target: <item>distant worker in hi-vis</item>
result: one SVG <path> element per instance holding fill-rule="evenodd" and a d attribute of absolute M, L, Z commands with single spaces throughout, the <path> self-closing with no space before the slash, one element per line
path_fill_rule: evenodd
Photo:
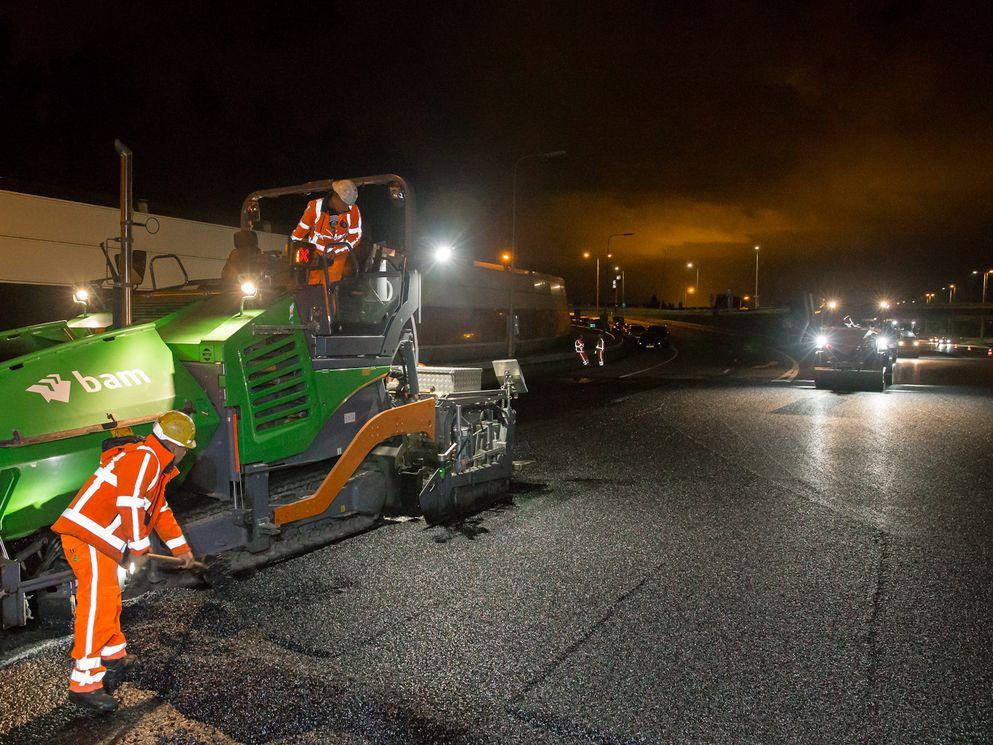
<path fill-rule="evenodd" d="M 598 361 L 599 366 L 604 366 L 605 341 L 603 336 L 601 335 L 598 341 L 596 346 L 596 350 Z"/>
<path fill-rule="evenodd" d="M 579 356 L 581 360 L 584 367 L 589 366 L 589 360 L 586 354 L 585 349 L 585 344 L 581 337 L 575 340 L 575 351 Z"/>
<path fill-rule="evenodd" d="M 311 242 L 319 252 L 329 252 L 328 281 L 333 283 L 341 280 L 346 270 L 350 251 L 355 249 L 362 236 L 362 221 L 360 211 L 356 203 L 358 195 L 356 184 L 349 180 L 337 180 L 332 182 L 332 189 L 324 196 L 309 202 L 297 226 L 292 233 L 293 240 Z M 320 284 L 319 273 L 315 270 L 315 276 L 309 283 Z"/>
<path fill-rule="evenodd" d="M 76 579 L 73 660 L 68 696 L 73 703 L 102 713 L 114 710 L 119 703 L 111 694 L 124 678 L 136 659 L 126 651 L 126 639 L 121 629 L 122 587 L 129 566 L 133 574 L 151 547 L 150 535 L 153 531 L 186 569 L 194 564 L 193 553 L 165 498 L 166 485 L 179 474 L 177 466 L 189 449 L 195 448 L 195 424 L 189 416 L 176 410 L 161 414 L 148 437 L 126 436 L 104 440 L 99 467 L 82 487 L 51 529 L 60 536 L 65 557 Z"/>

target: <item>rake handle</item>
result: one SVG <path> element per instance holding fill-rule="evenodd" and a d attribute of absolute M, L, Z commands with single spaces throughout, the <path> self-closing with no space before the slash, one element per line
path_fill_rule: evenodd
<path fill-rule="evenodd" d="M 173 565 L 176 566 L 182 564 L 182 560 L 176 557 L 152 553 L 147 554 L 149 559 L 160 563 Z M 200 571 L 205 571 L 208 569 L 207 565 L 201 562 L 196 561 L 188 568 L 190 569 Z"/>

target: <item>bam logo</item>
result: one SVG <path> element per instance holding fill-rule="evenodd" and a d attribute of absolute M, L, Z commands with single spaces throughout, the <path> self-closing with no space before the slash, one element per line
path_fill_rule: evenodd
<path fill-rule="evenodd" d="M 26 389 L 27 392 L 34 392 L 39 394 L 45 399 L 46 403 L 55 400 L 65 403 L 69 402 L 70 392 L 70 382 L 62 380 L 61 376 L 57 374 L 52 374 L 40 380 L 37 384 L 33 385 Z"/>
<path fill-rule="evenodd" d="M 85 393 L 96 393 L 104 389 L 111 390 L 142 385 L 152 383 L 149 377 L 143 370 L 135 368 L 114 373 L 104 373 L 93 376 L 82 375 L 79 371 L 73 369 L 72 374 Z M 27 392 L 35 392 L 42 396 L 47 403 L 54 400 L 64 403 L 68 403 L 71 391 L 71 381 L 63 380 L 59 374 L 50 374 L 35 384 L 26 389 Z"/>

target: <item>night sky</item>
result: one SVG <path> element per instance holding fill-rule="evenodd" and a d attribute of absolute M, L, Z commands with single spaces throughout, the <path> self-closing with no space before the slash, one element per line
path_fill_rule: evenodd
<path fill-rule="evenodd" d="M 136 193 L 160 212 L 233 223 L 242 197 L 255 188 L 391 170 L 408 176 L 419 192 L 424 241 L 454 240 L 461 252 L 491 260 L 510 244 L 512 170 L 517 157 L 540 150 L 568 150 L 564 160 L 527 162 L 520 169 L 518 262 L 567 277 L 572 297 L 586 300 L 592 293 L 592 267 L 579 258 L 583 250 L 603 251 L 609 233 L 635 231 L 613 245 L 628 277 L 628 300 L 642 301 L 654 291 L 673 302 L 691 276 L 684 263 L 700 262 L 702 292 L 752 292 L 754 244 L 761 244 L 763 300 L 787 300 L 801 292 L 904 298 L 955 281 L 967 287 L 971 270 L 993 265 L 993 4 L 811 3 L 773 12 L 768 3 L 593 4 L 503 3 L 492 11 L 479 5 L 352 1 L 348 3 L 191 4 L 8 3 L 0 13 L 1 177 L 110 196 L 116 192 L 115 136 L 124 139 L 136 153 Z"/>

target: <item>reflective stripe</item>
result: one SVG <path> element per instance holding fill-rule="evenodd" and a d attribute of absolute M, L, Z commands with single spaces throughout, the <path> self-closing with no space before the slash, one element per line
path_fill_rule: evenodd
<path fill-rule="evenodd" d="M 165 544 L 167 548 L 172 549 L 182 545 L 186 544 L 187 542 L 184 536 L 180 535 L 179 537 L 166 541 Z"/>
<path fill-rule="evenodd" d="M 140 468 L 136 479 L 132 496 L 137 497 L 141 491 L 141 484 L 146 472 L 147 466 L 149 461 L 152 456 L 150 455 L 145 455 Z"/>
<path fill-rule="evenodd" d="M 87 627 L 85 640 L 84 655 L 88 656 L 92 653 L 93 637 L 98 596 L 97 589 L 99 577 L 96 550 L 93 546 L 89 546 L 89 554 L 91 562 L 92 570 L 90 593 L 90 604 L 87 622 Z"/>
<path fill-rule="evenodd" d="M 142 498 L 131 497 L 127 496 L 119 496 L 116 501 L 117 507 L 145 508 L 151 504 L 148 501 Z"/>
<path fill-rule="evenodd" d="M 301 222 L 298 223 L 298 227 L 303 228 L 307 230 L 309 230 L 312 226 L 308 225 L 301 221 Z"/>
<path fill-rule="evenodd" d="M 87 530 L 95 536 L 103 540 L 117 550 L 122 552 L 125 547 L 126 543 L 111 532 L 114 529 L 120 524 L 121 520 L 119 514 L 108 528 L 103 527 L 88 517 L 70 508 L 65 511 L 62 516 Z"/>
<path fill-rule="evenodd" d="M 96 657 L 88 658 L 87 656 L 74 661 L 77 670 L 86 671 L 101 666 L 101 657 Z"/>
<path fill-rule="evenodd" d="M 161 464 L 155 451 L 145 445 L 139 445 L 137 449 L 140 450 L 144 450 L 151 454 L 155 464 L 156 470 L 155 476 L 148 484 L 144 491 L 147 492 L 151 490 L 156 484 L 161 473 Z"/>
<path fill-rule="evenodd" d="M 101 651 L 101 656 L 108 656 L 113 655 L 125 649 L 127 643 L 121 643 L 121 644 L 109 646 L 105 646 Z"/>
<path fill-rule="evenodd" d="M 135 550 L 142 550 L 150 546 L 150 540 L 147 536 L 139 540 L 132 541 L 127 544 L 130 549 Z"/>
<path fill-rule="evenodd" d="M 106 672 L 106 669 L 94 674 L 93 674 L 73 669 L 70 677 L 72 681 L 82 685 L 86 685 L 101 682 Z"/>
<path fill-rule="evenodd" d="M 163 505 L 160 509 L 160 513 L 166 512 L 169 508 L 168 504 L 163 504 Z"/>
<path fill-rule="evenodd" d="M 115 456 L 108 462 L 106 466 L 101 466 L 95 471 L 93 480 L 91 484 L 80 498 L 75 507 L 80 511 L 104 482 L 114 487 L 117 487 L 117 477 L 114 471 L 114 464 L 123 457 L 126 453 L 122 452 Z"/>

